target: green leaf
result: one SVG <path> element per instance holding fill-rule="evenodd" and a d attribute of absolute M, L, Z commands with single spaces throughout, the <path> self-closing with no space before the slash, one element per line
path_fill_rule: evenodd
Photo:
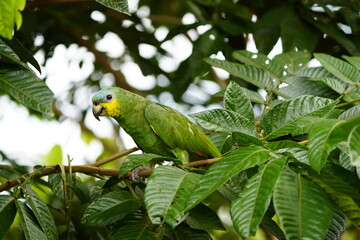
<path fill-rule="evenodd" d="M 282 66 L 285 66 L 284 70 L 288 72 L 289 74 L 293 75 L 300 70 L 306 67 L 306 63 L 311 59 L 311 54 L 307 52 L 301 51 L 290 51 L 275 56 L 272 61 L 277 63 Z"/>
<path fill-rule="evenodd" d="M 259 226 L 270 203 L 273 190 L 287 158 L 283 157 L 283 158 L 272 160 L 267 163 L 260 168 L 258 173 L 251 177 L 247 183 L 244 190 L 240 193 L 239 198 L 231 203 L 231 214 L 235 229 L 244 239 L 250 236 L 254 236 Z"/>
<path fill-rule="evenodd" d="M 246 88 L 241 87 L 241 88 L 245 93 L 248 98 L 253 102 L 261 104 L 264 104 L 265 102 L 264 98 L 257 92 L 250 90 Z"/>
<path fill-rule="evenodd" d="M 263 147 L 266 147 L 272 150 L 277 150 L 291 148 L 296 148 L 307 149 L 307 147 L 296 142 L 291 140 L 282 140 L 278 141 L 269 142 Z"/>
<path fill-rule="evenodd" d="M 173 231 L 175 236 L 171 239 L 176 239 L 183 240 L 181 239 L 192 240 L 209 240 L 213 239 L 209 234 L 208 232 L 202 230 L 194 229 L 190 228 L 188 225 L 184 224 L 180 224 L 180 225 L 176 227 Z"/>
<path fill-rule="evenodd" d="M 89 205 L 84 214 L 81 220 L 82 224 L 92 225 L 103 226 L 115 221 L 122 219 L 127 214 L 135 211 L 141 207 L 141 202 L 133 197 L 129 192 L 123 191 L 112 191 L 101 196 L 96 200 Z"/>
<path fill-rule="evenodd" d="M 0 195 L 0 239 L 4 239 L 8 231 L 14 220 L 17 210 L 16 212 L 15 202 L 15 198 L 12 197 L 7 195 Z"/>
<path fill-rule="evenodd" d="M 0 1 L 0 13 L 1 11 L 0 20 L 0 36 L 1 36 L 8 39 L 12 39 L 13 31 L 15 26 L 15 24 L 18 31 L 22 24 L 22 17 L 20 11 L 21 11 L 25 8 L 26 0 L 7 0 L 5 1 Z"/>
<path fill-rule="evenodd" d="M 355 67 L 344 61 L 326 54 L 318 53 L 314 53 L 315 58 L 321 63 L 323 67 L 327 69 L 328 71 L 341 80 L 347 83 L 353 84 L 360 81 L 360 71 L 355 68 Z"/>
<path fill-rule="evenodd" d="M 43 201 L 30 187 L 31 186 L 27 186 L 23 189 L 27 204 L 30 206 L 34 214 L 48 240 L 50 240 L 54 239 L 54 240 L 58 239 L 58 234 L 55 222 L 48 207 L 47 206 Z"/>
<path fill-rule="evenodd" d="M 338 119 L 344 120 L 349 119 L 360 116 L 360 105 L 355 105 L 357 106 L 354 106 L 348 109 L 342 113 L 338 116 Z"/>
<path fill-rule="evenodd" d="M 209 58 L 205 58 L 205 62 L 215 67 L 221 68 L 230 73 L 231 75 L 242 78 L 244 80 L 260 88 L 264 88 L 265 89 L 270 90 L 274 88 L 274 84 L 273 81 L 268 73 L 263 69 L 250 65 L 246 65 L 235 63 L 230 62 L 228 61 Z"/>
<path fill-rule="evenodd" d="M 252 105 L 246 94 L 238 84 L 234 82 L 230 82 L 230 83 L 227 88 L 224 95 L 224 108 L 231 111 L 235 112 L 246 118 L 251 122 L 255 122 L 255 119 Z"/>
<path fill-rule="evenodd" d="M 62 157 L 63 159 L 62 149 L 60 145 L 56 144 L 57 145 L 54 145 L 48 153 L 44 158 L 45 158 L 45 163 L 43 164 L 49 165 L 53 165 L 62 164 Z"/>
<path fill-rule="evenodd" d="M 291 240 L 306 239 L 312 239 L 316 240 L 325 238 L 326 232 L 332 220 L 332 206 L 326 194 L 322 188 L 309 180 L 294 172 L 288 168 L 285 167 L 276 185 L 273 198 L 276 212 L 282 225 L 287 239 Z"/>
<path fill-rule="evenodd" d="M 38 225 L 36 221 L 30 208 L 23 203 L 19 201 L 15 201 L 16 206 L 20 219 L 22 227 L 23 232 L 26 238 L 26 240 L 47 240 L 47 238 Z"/>
<path fill-rule="evenodd" d="M 183 221 L 186 216 L 185 209 L 186 201 L 192 193 L 192 191 L 199 179 L 199 175 L 189 172 L 184 171 L 178 168 L 169 166 L 159 166 L 154 170 L 149 179 L 148 185 L 145 190 L 145 197 L 144 202 L 150 218 L 153 224 L 160 224 L 165 220 L 170 226 L 174 227 Z"/>
<path fill-rule="evenodd" d="M 328 230 L 326 234 L 326 240 L 336 240 L 340 239 L 344 232 L 346 228 L 347 219 L 345 215 L 339 210 L 336 208 L 334 208 L 333 211 L 333 216 L 332 221 Z"/>
<path fill-rule="evenodd" d="M 246 50 L 237 50 L 239 51 L 234 51 L 232 55 L 235 59 L 248 65 L 252 65 L 259 68 L 266 70 L 271 76 L 277 79 L 282 78 L 284 69 L 282 65 L 279 64 L 275 61 L 270 60 L 266 55 L 259 53 L 253 53 Z"/>
<path fill-rule="evenodd" d="M 31 69 L 23 61 L 27 61 L 29 63 L 41 73 L 41 68 L 38 63 L 36 59 L 33 56 L 18 40 L 14 38 L 13 40 L 0 39 L 0 55 L 2 55 L 6 57 L 24 67 L 28 69 Z M 22 61 L 20 59 L 24 60 Z"/>
<path fill-rule="evenodd" d="M 326 162 L 328 156 L 331 150 L 333 150 L 340 141 L 346 141 L 351 130 L 359 123 L 360 117 L 356 117 L 349 120 L 340 121 L 336 119 L 326 119 L 314 124 L 310 130 L 309 139 L 309 160 L 312 168 L 319 172 Z"/>
<path fill-rule="evenodd" d="M 250 146 L 241 148 L 225 156 L 220 160 L 210 167 L 204 175 L 200 179 L 187 204 L 187 209 L 190 209 L 194 207 L 232 177 L 241 171 L 258 165 L 268 160 L 270 151 L 262 147 L 258 146 Z"/>
<path fill-rule="evenodd" d="M 304 95 L 311 95 L 329 98 L 334 98 L 335 95 L 336 97 L 336 92 L 334 92 L 331 88 L 326 85 L 325 84 L 309 80 L 309 79 L 310 78 L 306 77 L 292 76 L 294 77 L 288 77 L 285 81 L 285 83 L 289 86 L 285 86 L 278 89 L 276 93 L 280 96 L 284 98 L 289 98 L 287 99 L 293 98 Z"/>
<path fill-rule="evenodd" d="M 251 121 L 247 118 L 235 112 L 224 109 L 215 109 L 211 110 L 208 110 L 189 115 L 197 121 L 205 128 L 210 130 L 232 132 L 236 132 L 240 134 L 244 137 L 256 143 L 261 144 L 261 142 L 258 137 L 255 127 L 255 122 Z"/>
<path fill-rule="evenodd" d="M 345 86 L 337 79 L 335 78 L 325 77 L 323 78 L 309 78 L 308 80 L 319 82 L 320 82 L 326 85 L 335 91 L 340 94 L 344 93 L 345 89 Z"/>
<path fill-rule="evenodd" d="M 52 110 L 52 100 L 54 95 L 44 82 L 44 81 L 39 79 L 32 71 L 23 69 L 13 70 L 8 70 L 0 69 L 0 90 L 4 91 L 13 97 L 21 103 L 27 107 L 37 111 L 41 112 L 49 116 L 53 115 Z"/>
<path fill-rule="evenodd" d="M 257 49 L 261 52 L 265 54 L 269 54 L 278 40 L 280 36 L 280 25 L 284 18 L 284 16 L 289 10 L 289 5 L 280 5 L 280 7 L 271 8 L 264 12 L 257 21 L 256 26 L 254 33 L 254 38 L 256 45 Z"/>
<path fill-rule="evenodd" d="M 345 59 L 351 64 L 359 70 L 360 70 L 360 57 L 356 56 L 341 56 Z"/>
<path fill-rule="evenodd" d="M 211 134 L 208 136 L 215 145 L 219 150 L 222 154 L 229 152 L 233 147 L 233 142 L 231 134 L 225 132 L 223 133 L 217 133 Z"/>
<path fill-rule="evenodd" d="M 271 218 L 274 216 L 267 216 L 267 214 L 266 213 L 261 223 L 261 227 L 266 229 L 267 230 L 272 234 L 279 240 L 286 240 L 285 234 L 284 233 L 277 223 Z"/>
<path fill-rule="evenodd" d="M 224 231 L 226 230 L 221 221 L 217 215 L 213 210 L 206 206 L 202 204 L 200 204 L 191 210 L 185 221 L 190 227 L 194 229 L 209 230 L 220 230 Z"/>
<path fill-rule="evenodd" d="M 305 68 L 297 72 L 298 77 L 299 76 L 311 78 L 318 78 L 331 77 L 335 77 L 323 67 L 312 67 L 310 68 Z"/>
<path fill-rule="evenodd" d="M 126 14 L 130 16 L 131 15 L 129 11 L 128 2 L 127 0 L 97 0 L 95 1 L 107 7 L 117 11 L 121 13 L 122 13 Z"/>
<path fill-rule="evenodd" d="M 129 225 L 122 226 L 111 231 L 110 236 L 110 240 L 120 240 L 118 239 L 125 240 L 156 240 L 160 239 L 157 233 L 151 231 L 152 227 L 144 224 L 127 224 Z"/>
<path fill-rule="evenodd" d="M 312 52 L 316 46 L 318 42 L 320 37 L 320 33 L 314 29 L 314 28 L 299 17 L 298 14 L 291 12 L 291 14 L 287 14 L 282 22 L 281 27 L 281 36 L 283 51 L 290 51 L 296 49 L 302 50 L 306 50 Z"/>
<path fill-rule="evenodd" d="M 351 165 L 356 166 L 360 166 L 360 128 L 360 124 L 356 127 L 354 127 L 350 133 L 348 140 L 349 148 L 349 153 L 350 157 Z"/>
<path fill-rule="evenodd" d="M 158 155 L 149 153 L 145 153 L 143 154 L 137 154 L 129 155 L 122 163 L 120 167 L 119 173 L 119 177 L 121 177 L 133 169 L 144 164 L 148 163 L 153 160 L 164 160 L 171 161 L 171 160 L 175 161 L 177 160 L 169 157 L 165 157 Z"/>
<path fill-rule="evenodd" d="M 48 177 L 48 182 L 50 186 L 52 191 L 55 195 L 61 202 L 65 204 L 64 193 L 64 184 L 63 179 L 61 174 L 53 174 L 49 176 Z M 70 175 L 68 174 L 64 174 L 66 175 L 67 187 L 67 192 L 68 196 L 72 195 L 74 193 L 76 181 L 75 175 L 73 174 L 72 178 L 72 182 L 70 179 Z"/>
<path fill-rule="evenodd" d="M 313 174 L 309 176 L 311 180 L 315 182 L 323 188 L 330 197 L 335 204 L 337 208 L 342 211 L 349 220 L 357 226 L 360 227 L 360 208 L 357 202 L 359 202 L 359 196 L 351 196 L 355 193 L 357 193 L 355 189 L 351 188 L 348 184 L 332 174 L 326 173 L 322 173 L 321 175 Z"/>
<path fill-rule="evenodd" d="M 261 121 L 260 128 L 265 131 L 265 139 L 270 140 L 282 136 L 289 134 L 296 135 L 302 134 L 308 132 L 312 124 L 317 117 L 322 117 L 329 113 L 335 106 L 337 104 L 333 100 L 314 96 L 309 96 L 301 96 L 294 99 L 286 100 L 268 111 Z"/>

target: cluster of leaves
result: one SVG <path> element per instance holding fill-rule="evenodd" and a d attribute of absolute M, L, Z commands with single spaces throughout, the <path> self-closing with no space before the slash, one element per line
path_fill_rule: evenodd
<path fill-rule="evenodd" d="M 45 61 L 53 56 L 55 46 L 62 44 L 68 47 L 72 44 L 85 47 L 96 56 L 95 70 L 80 87 L 99 87 L 103 72 L 113 74 L 117 85 L 133 91 L 137 90 L 128 85 L 120 74 L 116 74 L 112 68 L 107 62 L 112 62 L 115 66 L 127 61 L 130 57 L 139 67 L 145 76 L 150 75 L 160 79 L 166 77 L 172 84 L 164 86 L 157 86 L 147 93 L 158 95 L 164 91 L 171 91 L 176 101 L 183 101 L 182 96 L 195 79 L 208 80 L 211 76 L 204 76 L 210 67 L 200 59 L 221 51 L 227 59 L 232 60 L 231 52 L 238 49 L 245 49 L 249 38 L 249 33 L 253 35 L 254 41 L 259 52 L 266 54 L 270 52 L 280 37 L 284 51 L 289 51 L 295 49 L 322 52 L 338 56 L 345 54 L 355 55 L 359 53 L 359 11 L 360 7 L 358 1 L 289 1 L 245 1 L 240 3 L 229 0 L 213 1 L 160 1 L 155 2 L 144 0 L 139 1 L 138 5 L 139 9 L 150 9 L 149 15 L 135 12 L 130 17 L 126 0 L 119 1 L 115 0 L 84 1 L 61 5 L 61 11 L 58 4 L 72 1 L 72 0 L 47 3 L 40 1 L 29 1 L 22 14 L 25 19 L 21 29 L 14 36 L 29 49 L 35 52 L 41 50 L 44 54 Z M 167 71 L 160 67 L 161 60 L 169 57 L 170 53 L 163 49 L 162 44 L 173 39 L 178 36 L 186 36 L 192 45 L 193 50 L 190 56 L 181 63 L 175 71 Z M 93 45 L 108 33 L 114 33 L 121 39 L 127 50 L 122 56 L 114 58 L 100 52 Z M 139 50 L 143 44 L 154 49 L 155 53 L 150 57 L 144 57 Z M 187 13 L 191 13 L 197 19 L 194 23 L 183 25 L 182 20 Z M 166 28 L 169 32 L 163 40 L 155 37 L 156 31 L 161 28 Z M 12 2 L 22 1 L 3 1 L 11 14 L 19 14 Z M 93 12 L 99 12 L 104 15 L 104 21 L 96 21 L 90 17 Z M 212 26 L 209 30 L 202 32 L 198 29 L 204 26 Z M 37 37 L 43 37 L 43 43 L 34 44 Z M 71 89 L 70 93 L 78 92 L 79 87 Z M 13 27 L 6 25 L 1 26 L 5 26 L 13 32 Z M 73 94 L 69 94 L 68 98 L 73 101 Z M 145 20 L 150 21 L 151 25 L 145 24 Z M 343 31 L 350 28 L 351 33 Z M 114 9 L 124 14 L 118 13 L 110 9 Z M 10 19 L 4 14 L 4 19 Z"/>
<path fill-rule="evenodd" d="M 223 98 L 223 108 L 193 114 L 192 117 L 206 128 L 215 132 L 210 137 L 224 156 L 208 169 L 195 169 L 186 167 L 162 166 L 155 168 L 150 177 L 139 184 L 131 184 L 122 178 L 127 171 L 154 160 L 172 160 L 149 154 L 131 156 L 126 159 L 119 170 L 119 178 L 83 180 L 75 174 L 53 174 L 46 181 L 25 175 L 25 182 L 9 191 L 9 195 L 0 195 L 0 239 L 5 237 L 17 213 L 26 239 L 82 238 L 86 239 L 210 239 L 215 230 L 225 230 L 210 199 L 215 195 L 217 201 L 230 203 L 230 214 L 236 232 L 242 237 L 253 236 L 260 227 L 280 239 L 338 239 L 342 234 L 348 221 L 359 227 L 360 195 L 359 191 L 360 133 L 359 103 L 360 57 L 343 57 L 346 61 L 324 54 L 313 54 L 323 67 L 308 67 L 312 56 L 307 52 L 290 50 L 296 49 L 330 53 L 337 56 L 344 54 L 359 54 L 359 1 L 335 1 L 338 6 L 333 7 L 334 1 L 245 1 L 240 4 L 230 0 L 212 1 L 139 1 L 139 7 L 149 6 L 152 14 L 146 18 L 151 20 L 155 28 L 167 26 L 169 33 L 161 42 L 155 36 L 155 30 L 145 25 L 142 17 L 122 15 L 112 12 L 109 8 L 128 14 L 127 1 L 98 0 L 97 3 L 80 3 L 74 12 L 74 5 L 58 7 L 48 6 L 31 11 L 31 6 L 36 7 L 37 1 L 28 1 L 29 10 L 22 12 L 26 20 L 16 36 L 21 41 L 0 39 L 0 94 L 5 93 L 32 110 L 50 115 L 53 94 L 42 80 L 38 78 L 25 61 L 40 72 L 39 66 L 27 49 L 44 51 L 45 59 L 51 58 L 55 45 L 62 44 L 68 46 L 73 43 L 84 46 L 96 56 L 97 71 L 111 72 L 118 78 L 115 72 L 106 62 L 115 60 L 99 52 L 94 44 L 109 31 L 117 34 L 125 44 L 131 57 L 140 67 L 144 75 L 165 75 L 171 82 L 170 86 L 150 91 L 156 94 L 164 90 L 170 90 L 178 101 L 194 79 L 207 80 L 210 75 L 203 75 L 212 66 L 221 68 L 230 73 L 232 81 L 224 91 L 217 94 L 214 99 Z M 170 74 L 159 67 L 159 60 L 168 54 L 160 46 L 180 34 L 187 35 L 193 46 L 193 53 Z M 0 32 L 6 38 L 12 38 L 14 23 L 20 28 L 21 20 L 18 10 L 23 8 L 24 1 L 0 1 L 0 18 Z M 1 166 L 0 176 L 6 179 L 22 176 L 27 171 L 15 172 L 19 167 Z M 266 56 L 280 36 L 284 52 L 271 60 Z M 156 54 L 149 59 L 140 55 L 139 46 L 145 43 L 156 48 Z M 233 50 L 245 48 L 249 34 L 253 34 L 259 53 Z M 198 20 L 193 24 L 182 25 L 181 18 L 190 11 Z M 99 86 L 100 80 L 95 73 L 80 86 Z M 89 17 L 94 9 L 107 16 L 104 22 L 91 20 Z M 207 57 L 221 51 L 228 61 Z M 34 44 L 35 35 L 45 37 L 41 47 Z M 212 27 L 202 34 L 197 28 L 209 23 Z M 118 86 L 129 87 L 121 77 L 116 82 Z M 118 25 L 121 20 L 128 20 L 130 24 Z M 341 30 L 347 27 L 351 29 L 351 35 Z M 122 56 L 115 61 L 122 62 L 127 56 Z M 199 34 L 193 38 L 189 37 L 194 31 Z M 18 235 L 9 238 L 19 239 Z"/>
<path fill-rule="evenodd" d="M 239 50 L 232 55 L 242 63 L 208 58 L 206 62 L 267 91 L 266 100 L 259 93 L 242 87 L 232 81 L 225 91 L 215 95 L 223 97 L 224 108 L 204 111 L 191 115 L 204 127 L 215 132 L 210 136 L 223 155 L 210 168 L 201 170 L 185 167 L 162 165 L 155 168 L 149 178 L 138 184 L 121 180 L 125 173 L 135 167 L 153 161 L 165 160 L 159 156 L 151 154 L 131 155 L 123 163 L 119 171 L 119 178 L 84 183 L 74 175 L 53 175 L 46 181 L 27 181 L 13 191 L 10 196 L 0 196 L 0 219 L 6 223 L 0 232 L 3 237 L 18 211 L 27 239 L 56 239 L 57 233 L 53 218 L 45 204 L 28 184 L 42 188 L 49 187 L 66 207 L 68 199 L 77 198 L 80 202 L 89 204 L 81 215 L 81 224 L 95 227 L 91 229 L 97 237 L 115 239 L 210 239 L 209 231 L 225 229 L 216 212 L 202 202 L 216 192 L 222 196 L 223 200 L 231 203 L 230 212 L 235 230 L 243 238 L 255 235 L 259 227 L 265 229 L 279 239 L 338 239 L 342 234 L 348 220 L 359 227 L 360 201 L 358 169 L 360 158 L 360 149 L 358 145 L 360 134 L 359 81 L 360 70 L 358 57 L 345 57 L 346 61 L 323 54 L 314 54 L 315 58 L 322 63 L 322 67 L 307 67 L 311 55 L 302 51 L 282 53 L 271 60 L 262 54 Z M 255 113 L 253 104 L 263 110 Z M 255 115 L 259 115 L 260 122 L 256 121 Z M 276 214 L 278 221 L 273 221 Z"/>

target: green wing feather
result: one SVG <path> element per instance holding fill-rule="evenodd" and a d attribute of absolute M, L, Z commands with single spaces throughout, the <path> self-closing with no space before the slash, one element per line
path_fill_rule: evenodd
<path fill-rule="evenodd" d="M 193 123 L 182 114 L 179 112 L 173 109 L 157 103 L 152 103 L 147 106 L 145 110 L 145 116 L 150 125 L 154 131 L 162 140 L 166 144 L 172 149 L 174 150 L 178 148 L 187 151 L 191 153 L 201 153 L 208 157 L 217 157 L 221 155 L 219 151 L 210 139 Z"/>

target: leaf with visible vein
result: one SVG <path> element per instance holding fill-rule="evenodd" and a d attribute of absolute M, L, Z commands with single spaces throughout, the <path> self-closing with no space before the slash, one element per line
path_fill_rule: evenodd
<path fill-rule="evenodd" d="M 355 105 L 357 106 L 354 106 L 341 113 L 338 117 L 338 119 L 344 120 L 349 119 L 360 116 L 360 105 Z"/>
<path fill-rule="evenodd" d="M 8 231 L 14 220 L 16 214 L 15 199 L 14 197 L 6 195 L 0 195 L 0 239 L 4 239 Z"/>
<path fill-rule="evenodd" d="M 348 141 L 349 148 L 349 152 L 351 164 L 352 166 L 356 166 L 359 167 L 360 165 L 360 123 L 359 126 L 356 127 L 351 130 Z"/>
<path fill-rule="evenodd" d="M 189 214 L 186 218 L 185 221 L 190 227 L 194 229 L 209 230 L 220 230 L 224 231 L 226 230 L 217 214 L 211 209 L 205 205 L 203 204 L 198 204 L 196 207 L 191 210 Z"/>
<path fill-rule="evenodd" d="M 228 72 L 232 75 L 238 77 L 239 77 L 252 84 L 260 88 L 264 88 L 265 89 L 270 90 L 274 88 L 274 83 L 270 76 L 264 69 L 260 68 L 250 65 L 246 65 L 235 63 L 230 62 L 228 61 L 209 58 L 205 58 L 205 62 L 215 67 L 221 68 Z"/>
<path fill-rule="evenodd" d="M 127 0 L 95 0 L 99 3 L 107 7 L 117 11 L 121 13 L 122 13 L 126 14 L 130 16 L 131 15 L 129 11 L 128 2 Z"/>
<path fill-rule="evenodd" d="M 309 139 L 309 160 L 312 168 L 317 171 L 320 171 L 325 164 L 328 156 L 330 152 L 334 149 L 339 142 L 346 141 L 350 132 L 360 121 L 360 117 L 356 117 L 348 120 L 341 121 L 337 119 L 325 119 L 318 123 L 314 124 L 310 130 Z"/>
<path fill-rule="evenodd" d="M 150 218 L 153 224 L 161 224 L 163 220 L 174 227 L 183 221 L 186 216 L 185 209 L 186 201 L 192 193 L 192 190 L 199 179 L 199 175 L 174 167 L 168 166 L 160 166 L 155 168 L 149 179 L 149 181 L 145 190 L 145 195 L 144 202 Z"/>
<path fill-rule="evenodd" d="M 120 240 L 118 239 L 125 240 L 159 240 L 159 238 L 158 233 L 151 231 L 152 227 L 151 225 L 139 224 L 128 224 L 123 226 L 116 228 L 111 231 L 109 239 L 112 240 Z"/>
<path fill-rule="evenodd" d="M 48 207 L 47 206 L 43 201 L 30 187 L 31 186 L 26 186 L 24 189 L 24 193 L 27 202 L 31 208 L 36 218 L 40 225 L 48 240 L 54 239 L 54 240 L 58 239 L 58 234 L 55 222 Z"/>
<path fill-rule="evenodd" d="M 275 56 L 272 60 L 273 62 L 277 62 L 279 65 L 284 66 L 286 71 L 291 74 L 294 74 L 300 70 L 306 67 L 306 63 L 311 59 L 311 54 L 307 52 L 301 51 L 290 51 Z"/>
<path fill-rule="evenodd" d="M 205 174 L 201 178 L 187 204 L 187 209 L 191 209 L 207 197 L 223 184 L 229 180 L 232 177 L 241 171 L 261 164 L 269 159 L 270 150 L 269 150 L 259 146 L 251 146 L 247 147 L 241 148 L 225 156 L 220 160 L 210 167 Z"/>
<path fill-rule="evenodd" d="M 340 94 L 343 94 L 345 90 L 345 86 L 338 79 L 329 77 L 324 77 L 322 78 L 309 78 L 308 80 L 319 82 L 320 82 L 326 85 L 335 91 Z"/>
<path fill-rule="evenodd" d="M 127 214 L 135 211 L 141 207 L 141 202 L 133 197 L 129 192 L 123 191 L 112 191 L 101 196 L 87 207 L 81 221 L 84 224 L 90 225 L 103 226 L 115 221 L 122 219 Z"/>
<path fill-rule="evenodd" d="M 345 59 L 351 64 L 359 70 L 360 70 L 360 57 L 358 56 L 341 56 Z"/>
<path fill-rule="evenodd" d="M 18 214 L 19 214 L 22 228 L 24 234 L 27 240 L 47 240 L 47 238 L 38 225 L 36 219 L 34 219 L 33 214 L 28 206 L 23 203 L 19 201 L 15 201 L 16 206 Z"/>
<path fill-rule="evenodd" d="M 245 92 L 238 84 L 234 82 L 230 82 L 230 83 L 227 88 L 224 95 L 224 108 L 231 111 L 235 112 L 246 118 L 252 122 L 256 121 L 255 120 L 253 109 L 253 107 L 250 101 Z"/>
<path fill-rule="evenodd" d="M 360 81 L 360 71 L 350 64 L 342 60 L 323 53 L 314 53 L 315 58 L 322 64 L 322 66 L 335 76 L 347 83 L 353 84 Z"/>
<path fill-rule="evenodd" d="M 235 59 L 248 65 L 252 65 L 256 67 L 261 68 L 267 71 L 272 76 L 277 79 L 282 77 L 284 69 L 282 65 L 278 64 L 278 62 L 270 60 L 267 56 L 261 53 L 255 53 L 245 50 L 236 50 L 238 51 L 234 51 L 232 55 Z"/>
<path fill-rule="evenodd" d="M 4 91 L 13 97 L 17 100 L 22 104 L 29 108 L 43 113 L 49 116 L 53 115 L 52 110 L 52 100 L 54 95 L 48 87 L 43 80 L 39 79 L 31 70 L 22 69 L 16 70 L 9 70 L 0 69 L 0 90 Z"/>
<path fill-rule="evenodd" d="M 333 216 L 331 224 L 327 232 L 326 236 L 326 240 L 339 240 L 344 232 L 346 228 L 347 220 L 346 216 L 339 210 L 336 208 L 334 208 L 333 211 Z"/>
<path fill-rule="evenodd" d="M 259 172 L 249 179 L 243 191 L 240 193 L 239 198 L 231 203 L 231 214 L 234 225 L 234 227 L 239 234 L 244 238 L 255 235 L 256 231 L 260 224 L 266 211 L 268 208 L 270 203 L 273 190 L 287 158 L 285 157 L 279 159 L 271 160 L 259 169 Z"/>
<path fill-rule="evenodd" d="M 260 127 L 265 131 L 265 135 L 266 139 L 270 140 L 282 136 L 289 134 L 296 135 L 308 132 L 310 128 L 316 117 L 322 117 L 329 113 L 335 106 L 337 104 L 333 100 L 314 96 L 301 96 L 294 99 L 287 100 L 271 109 L 267 113 L 261 121 Z"/>
<path fill-rule="evenodd" d="M 328 228 L 330 225 L 332 218 L 332 206 L 327 195 L 321 187 L 300 175 L 292 171 L 289 167 L 285 167 L 277 182 L 273 196 L 275 209 L 285 233 L 287 240 L 293 240 L 304 239 L 315 240 L 324 239 Z"/>
<path fill-rule="evenodd" d="M 255 122 L 251 121 L 247 118 L 242 116 L 235 112 L 224 109 L 211 109 L 213 110 L 208 110 L 200 112 L 194 114 L 190 114 L 190 117 L 194 118 L 200 125 L 207 129 L 216 131 L 235 132 L 239 133 L 242 136 L 257 144 L 262 144 L 258 137 L 255 126 Z"/>
<path fill-rule="evenodd" d="M 350 221 L 358 227 L 360 227 L 360 208 L 358 204 L 359 200 L 358 193 L 356 196 L 352 196 L 353 193 L 355 193 L 355 190 L 349 186 L 344 182 L 332 174 L 322 173 L 321 175 L 315 174 L 310 175 L 309 178 L 314 182 L 320 185 L 326 192 L 330 197 L 336 205 L 336 207 L 340 209 Z"/>

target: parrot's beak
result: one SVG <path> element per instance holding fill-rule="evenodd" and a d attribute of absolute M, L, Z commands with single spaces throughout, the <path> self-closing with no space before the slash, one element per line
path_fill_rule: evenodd
<path fill-rule="evenodd" d="M 94 117 L 98 120 L 100 121 L 99 115 L 100 116 L 104 116 L 105 114 L 105 108 L 99 104 L 95 102 L 94 101 L 92 109 Z"/>

